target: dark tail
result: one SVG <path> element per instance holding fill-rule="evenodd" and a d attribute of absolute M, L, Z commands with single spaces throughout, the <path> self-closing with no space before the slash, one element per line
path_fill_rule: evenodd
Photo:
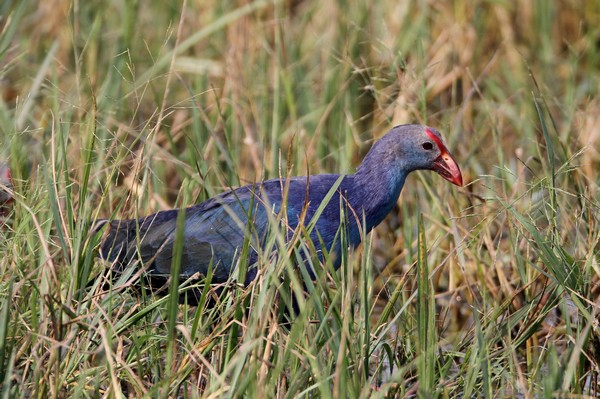
<path fill-rule="evenodd" d="M 94 234 L 99 232 L 105 228 L 107 229 L 101 242 L 99 252 L 99 256 L 103 259 L 114 264 L 116 269 L 118 270 L 125 266 L 128 262 L 127 250 L 131 241 L 136 239 L 136 219 L 124 220 L 115 220 L 111 221 L 106 219 L 98 219 L 92 225 L 90 232 Z"/>
<path fill-rule="evenodd" d="M 140 219 L 118 220 L 111 221 L 106 219 L 99 219 L 92 223 L 90 230 L 90 234 L 96 234 L 106 228 L 101 242 L 99 252 L 99 257 L 112 264 L 111 271 L 122 272 L 136 256 L 135 245 L 139 229 L 141 237 L 145 234 L 152 225 L 152 221 L 161 220 L 154 215 L 152 217 Z M 152 273 L 151 268 L 148 274 L 144 274 L 145 288 L 151 289 L 154 294 L 165 295 L 168 293 L 169 283 L 169 276 Z M 181 295 L 179 299 L 180 303 L 186 302 L 191 305 L 197 305 L 198 301 L 202 294 L 202 289 L 196 289 L 194 288 Z M 166 213 L 159 216 L 173 216 Z"/>

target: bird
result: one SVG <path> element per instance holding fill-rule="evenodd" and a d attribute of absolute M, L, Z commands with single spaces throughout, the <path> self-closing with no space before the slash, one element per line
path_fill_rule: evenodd
<path fill-rule="evenodd" d="M 257 276 L 259 254 L 270 250 L 268 237 L 277 219 L 286 241 L 290 242 L 299 228 L 313 222 L 309 237 L 320 260 L 324 260 L 327 253 L 337 271 L 341 263 L 342 244 L 351 249 L 359 245 L 364 232 L 369 232 L 383 221 L 396 204 L 407 177 L 412 172 L 418 170 L 432 170 L 459 187 L 464 184 L 459 166 L 444 143 L 441 134 L 432 127 L 412 124 L 394 126 L 373 145 L 353 175 L 323 174 L 271 179 L 230 190 L 198 204 L 185 208 L 184 223 L 178 222 L 179 209 L 164 210 L 138 219 L 104 220 L 98 227 L 109 226 L 99 245 L 99 256 L 111 264 L 113 269 L 121 272 L 129 265 L 142 263 L 150 277 L 168 277 L 171 271 L 178 228 L 183 238 L 179 279 L 197 278 L 211 274 L 211 284 L 229 282 L 241 260 L 242 248 L 246 239 L 250 246 L 246 258 L 244 285 L 250 284 Z M 346 231 L 344 245 L 339 233 L 341 225 Z M 310 277 L 315 279 L 315 271 L 307 266 Z"/>
<path fill-rule="evenodd" d="M 1 226 L 10 212 L 14 198 L 12 194 L 13 186 L 11 171 L 7 164 L 0 161 L 0 224 Z"/>

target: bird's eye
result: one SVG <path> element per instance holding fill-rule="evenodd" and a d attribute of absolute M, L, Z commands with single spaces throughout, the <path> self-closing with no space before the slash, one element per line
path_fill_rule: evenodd
<path fill-rule="evenodd" d="M 428 150 L 428 151 L 433 149 L 433 144 L 430 142 L 424 142 L 422 145 L 423 149 Z"/>

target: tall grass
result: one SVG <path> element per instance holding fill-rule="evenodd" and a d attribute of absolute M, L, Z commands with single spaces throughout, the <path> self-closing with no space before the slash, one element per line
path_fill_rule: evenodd
<path fill-rule="evenodd" d="M 302 1 L 56 2 L 7 1 L 0 5 L 0 156 L 13 169 L 15 203 L 9 221 L 0 228 L 0 384 L 3 397 L 480 397 L 598 397 L 600 185 L 600 80 L 600 9 L 595 2 L 384 1 L 359 3 Z M 242 184 L 290 174 L 352 173 L 374 140 L 396 123 L 424 123 L 441 129 L 469 184 L 458 190 L 430 172 L 409 177 L 397 208 L 354 252 L 344 252 L 341 270 L 334 272 L 327 261 L 314 281 L 303 277 L 293 260 L 311 245 L 299 231 L 294 246 L 285 247 L 282 234 L 274 227 L 269 241 L 280 255 L 260 254 L 258 277 L 250 286 L 200 287 L 200 305 L 179 304 L 174 296 L 152 296 L 134 269 L 111 281 L 95 255 L 99 237 L 89 234 L 90 221 L 100 217 L 128 218 L 195 203 Z M 300 311 L 290 324 L 284 315 L 293 297 Z M 190 290 L 189 282 L 174 280 L 172 289 Z"/>

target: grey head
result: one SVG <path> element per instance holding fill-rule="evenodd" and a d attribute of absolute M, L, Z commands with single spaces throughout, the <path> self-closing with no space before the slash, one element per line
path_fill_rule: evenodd
<path fill-rule="evenodd" d="M 434 170 L 445 179 L 458 186 L 462 186 L 462 176 L 458 165 L 451 155 L 444 143 L 440 133 L 433 128 L 421 125 L 408 124 L 396 126 L 386 133 L 381 139 L 376 142 L 359 167 L 358 172 L 366 172 L 365 169 L 379 169 L 384 165 L 389 173 L 397 173 L 405 175 L 416 170 Z"/>

